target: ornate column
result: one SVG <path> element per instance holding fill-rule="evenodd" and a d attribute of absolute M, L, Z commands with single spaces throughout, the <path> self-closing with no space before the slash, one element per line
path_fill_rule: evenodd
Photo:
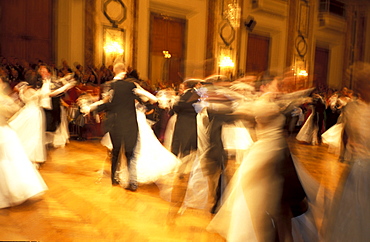
<path fill-rule="evenodd" d="M 233 79 L 236 73 L 235 68 L 236 66 L 238 49 L 240 46 L 239 40 L 240 24 L 240 20 L 241 10 L 239 0 L 221 0 L 221 7 L 219 12 L 218 35 L 219 35 L 217 47 L 218 70 L 218 74 L 227 76 L 231 79 Z"/>
<path fill-rule="evenodd" d="M 137 67 L 137 62 L 138 44 L 138 20 L 139 6 L 138 1 L 140 0 L 132 0 L 132 4 L 133 20 L 133 32 L 132 37 L 133 35 L 132 46 L 132 66 L 135 70 Z"/>
<path fill-rule="evenodd" d="M 95 64 L 95 46 L 94 48 L 95 42 L 95 38 L 96 28 L 95 24 L 96 6 L 96 0 L 86 0 L 85 3 L 85 40 L 84 62 L 86 66 L 94 66 Z"/>
<path fill-rule="evenodd" d="M 213 75 L 216 68 L 217 62 L 216 64 L 217 59 L 215 57 L 215 41 L 216 19 L 215 17 L 216 13 L 215 9 L 218 2 L 218 0 L 209 0 L 207 1 L 208 7 L 207 26 L 206 47 L 206 62 L 204 67 L 205 69 L 205 76 Z"/>
<path fill-rule="evenodd" d="M 310 9 L 309 0 L 289 0 L 288 7 L 289 5 L 288 33 L 288 38 L 286 50 L 287 52 L 286 62 L 286 66 L 289 71 L 285 73 L 286 77 L 289 77 L 290 82 L 289 84 L 292 89 L 298 89 L 310 86 L 308 77 L 309 61 L 308 54 L 309 56 L 309 44 L 308 44 L 310 37 L 309 21 L 310 19 Z"/>

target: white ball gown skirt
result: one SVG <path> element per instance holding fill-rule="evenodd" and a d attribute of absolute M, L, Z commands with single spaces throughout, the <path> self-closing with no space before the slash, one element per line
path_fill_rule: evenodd
<path fill-rule="evenodd" d="M 245 150 L 249 149 L 254 142 L 253 141 L 250 134 L 248 129 L 243 125 L 241 121 L 235 121 L 235 123 L 233 124 L 224 124 L 222 127 L 222 139 L 225 151 L 226 150 Z"/>
<path fill-rule="evenodd" d="M 33 162 L 46 162 L 45 131 L 45 116 L 43 110 L 39 107 L 35 105 L 30 105 L 26 104 L 19 112 L 12 117 L 11 121 L 9 121 L 9 125 L 17 134 L 23 146 L 23 148 L 26 153 L 28 158 Z"/>
<path fill-rule="evenodd" d="M 340 154 L 340 151 L 342 142 L 343 124 L 344 123 L 338 123 L 336 124 L 324 132 L 321 137 L 322 137 L 322 141 L 323 143 L 328 145 L 328 151 L 331 153 L 338 155 Z"/>
<path fill-rule="evenodd" d="M 177 118 L 177 114 L 175 114 L 171 116 L 167 124 L 164 136 L 164 140 L 163 144 L 169 151 L 171 150 L 172 140 L 174 130 Z"/>
<path fill-rule="evenodd" d="M 351 241 L 362 242 L 369 241 L 370 237 L 370 176 L 369 178 L 370 170 L 370 158 L 365 159 L 358 159 L 354 161 L 343 188 L 341 194 L 334 197 L 329 214 L 326 218 L 327 220 L 324 225 L 323 232 L 324 241 L 329 241 L 344 242 Z"/>
<path fill-rule="evenodd" d="M 252 219 L 254 212 L 250 209 L 257 209 L 264 212 L 269 204 L 263 201 L 265 191 L 276 191 L 276 193 L 269 193 L 272 200 L 279 201 L 280 194 L 282 194 L 282 178 L 276 174 L 274 169 L 270 170 L 265 168 L 278 166 L 275 161 L 285 153 L 286 149 L 283 141 L 281 142 L 267 139 L 258 141 L 254 143 L 246 155 L 243 161 L 228 185 L 221 208 L 211 221 L 207 228 L 208 231 L 218 233 L 228 241 L 239 242 L 251 241 L 258 241 L 257 234 L 265 233 L 257 228 Z M 292 233 L 294 241 L 315 241 L 310 238 L 318 239 L 318 232 L 312 219 L 305 214 L 292 219 L 300 221 L 293 222 L 292 229 Z M 308 195 L 313 197 L 317 196 L 318 184 L 306 184 L 305 191 L 308 187 L 313 186 L 312 191 Z M 300 229 L 298 236 L 295 232 Z M 272 226 L 274 223 L 271 218 Z"/>
<path fill-rule="evenodd" d="M 172 174 L 176 169 L 180 161 L 178 160 L 176 156 L 169 151 L 163 146 L 155 135 L 151 127 L 147 122 L 145 114 L 141 111 L 137 109 L 138 133 L 138 139 L 134 153 L 134 160 L 130 161 L 134 164 L 136 163 L 137 182 L 143 184 L 154 183 Z M 128 184 L 128 172 L 126 162 L 122 157 L 120 168 L 117 175 L 121 185 L 126 187 Z M 106 134 L 102 139 L 101 144 L 105 146 L 109 149 L 112 149 L 112 146 L 109 134 Z"/>
<path fill-rule="evenodd" d="M 145 114 L 141 111 L 137 111 L 137 116 L 139 132 L 137 146 L 135 149 L 135 153 L 137 168 L 137 176 L 138 182 L 143 183 L 148 183 L 157 181 L 158 179 L 175 171 L 180 161 L 177 158 L 174 154 L 169 151 L 160 143 L 158 139 L 155 135 L 151 127 L 147 122 Z"/>
<path fill-rule="evenodd" d="M 47 139 L 46 143 L 50 143 L 55 147 L 59 147 L 63 148 L 68 142 L 69 144 L 70 132 L 69 134 L 68 121 L 67 112 L 65 108 L 66 107 L 61 106 L 61 122 L 59 126 L 55 132 L 54 133 L 48 132 L 47 133 Z"/>
<path fill-rule="evenodd" d="M 0 126 L 0 208 L 4 208 L 20 204 L 30 198 L 41 194 L 48 189 L 40 174 L 30 161 L 23 149 L 17 134 L 7 126 Z"/>
<path fill-rule="evenodd" d="M 235 159 L 237 164 L 241 164 L 244 155 L 248 149 L 252 146 L 254 142 L 250 133 L 250 130 L 239 120 L 231 124 L 224 124 L 222 127 L 222 140 L 224 149 L 228 151 L 228 154 L 235 154 Z"/>
<path fill-rule="evenodd" d="M 318 144 L 317 133 L 318 129 L 317 125 L 314 125 L 313 114 L 312 112 L 304 124 L 301 128 L 296 137 L 297 140 L 301 142 L 304 142 L 309 144 L 316 145 Z"/>

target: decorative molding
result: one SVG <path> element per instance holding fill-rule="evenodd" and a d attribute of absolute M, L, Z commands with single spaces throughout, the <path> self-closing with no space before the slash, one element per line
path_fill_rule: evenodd
<path fill-rule="evenodd" d="M 219 33 L 220 37 L 226 46 L 230 46 L 233 41 L 235 40 L 235 36 L 236 32 L 232 25 L 228 19 L 224 19 L 220 24 Z"/>
<path fill-rule="evenodd" d="M 221 10 L 221 14 L 223 19 L 227 19 L 229 21 L 233 28 L 238 28 L 240 25 L 240 19 L 241 9 L 239 5 L 238 0 L 222 0 L 221 5 L 222 3 Z"/>
<path fill-rule="evenodd" d="M 309 21 L 310 9 L 308 3 L 305 1 L 300 1 L 299 9 L 298 24 L 298 33 L 302 35 L 307 37 L 309 32 Z"/>
<path fill-rule="evenodd" d="M 150 3 L 150 10 L 153 12 L 171 16 L 179 18 L 188 18 L 196 14 L 198 14 L 197 13 L 196 9 L 190 7 L 182 4 L 178 3 L 176 5 L 168 3 L 163 3 L 163 1 L 159 2 L 151 0 Z"/>
<path fill-rule="evenodd" d="M 281 17 L 287 17 L 288 15 L 288 11 L 287 2 L 272 0 L 252 0 L 252 13 L 257 13 L 257 12 L 270 14 Z"/>
<path fill-rule="evenodd" d="M 105 0 L 103 4 L 103 12 L 105 16 L 109 21 L 112 25 L 114 27 L 116 27 L 125 20 L 126 20 L 127 16 L 127 10 L 125 4 L 121 1 L 123 0 Z"/>
<path fill-rule="evenodd" d="M 347 24 L 344 18 L 336 16 L 332 14 L 328 13 L 320 13 L 318 19 L 319 29 L 322 30 L 331 30 L 336 32 L 345 33 L 346 33 L 347 25 Z"/>
<path fill-rule="evenodd" d="M 308 46 L 305 38 L 304 35 L 300 34 L 296 37 L 295 42 L 295 48 L 299 57 L 300 57 L 303 62 L 306 55 L 308 50 Z"/>

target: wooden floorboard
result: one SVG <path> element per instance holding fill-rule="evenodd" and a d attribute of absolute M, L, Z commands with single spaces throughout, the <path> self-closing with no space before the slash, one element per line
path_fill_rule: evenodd
<path fill-rule="evenodd" d="M 85 141 L 72 141 L 63 148 L 49 149 L 47 162 L 40 169 L 40 173 L 50 189 L 39 198 L 32 199 L 20 205 L 10 208 L 0 209 L 0 241 L 8 241 L 91 241 L 209 241 L 216 242 L 225 240 L 218 235 L 207 232 L 206 228 L 212 216 L 207 210 L 188 209 L 177 220 L 176 225 L 168 226 L 166 220 L 169 204 L 159 196 L 159 191 L 155 184 L 140 186 L 137 192 L 129 192 L 118 186 L 113 187 L 110 183 L 109 172 L 110 167 L 107 150 L 100 143 L 99 137 Z M 346 168 L 346 164 L 339 163 L 336 155 L 328 153 L 326 146 L 314 146 L 297 143 L 293 137 L 288 138 L 292 152 L 315 179 L 325 185 L 330 191 L 334 191 L 342 173 Z"/>

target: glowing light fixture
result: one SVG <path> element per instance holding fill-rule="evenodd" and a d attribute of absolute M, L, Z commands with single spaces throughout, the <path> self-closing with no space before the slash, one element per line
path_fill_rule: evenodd
<path fill-rule="evenodd" d="M 228 56 L 224 56 L 221 60 L 219 66 L 219 67 L 226 68 L 233 68 L 235 64 L 234 63 L 230 57 Z"/>
<path fill-rule="evenodd" d="M 118 42 L 112 41 L 110 42 L 108 42 L 104 47 L 105 52 L 108 54 L 114 54 L 112 55 L 119 54 L 123 54 L 124 51 L 122 47 Z"/>
<path fill-rule="evenodd" d="M 298 73 L 299 76 L 306 76 L 304 77 L 308 76 L 308 74 L 306 70 L 300 70 Z"/>
<path fill-rule="evenodd" d="M 170 55 L 169 51 L 163 51 L 164 57 L 164 58 L 168 59 L 171 58 L 171 53 Z"/>

